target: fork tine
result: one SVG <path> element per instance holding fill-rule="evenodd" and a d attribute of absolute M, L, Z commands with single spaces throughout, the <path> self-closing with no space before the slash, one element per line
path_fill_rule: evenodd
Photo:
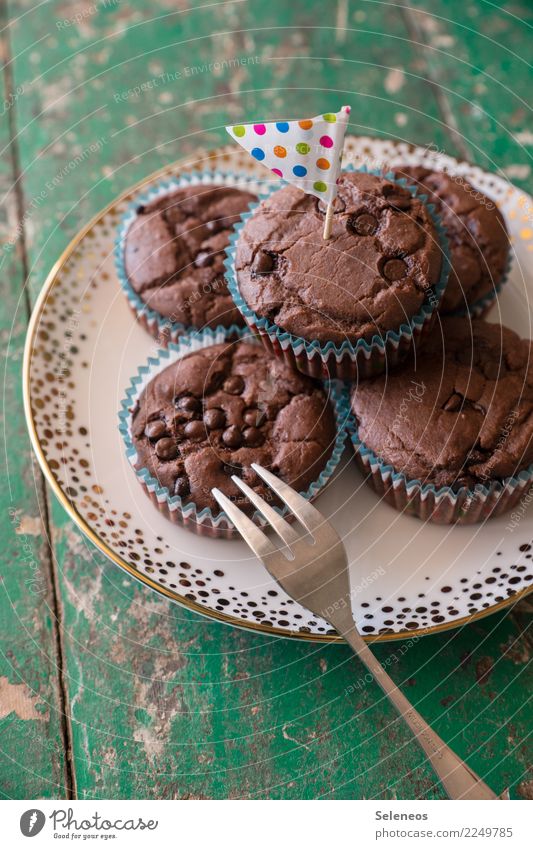
<path fill-rule="evenodd" d="M 319 525 L 323 525 L 326 521 L 320 512 L 310 504 L 307 500 L 279 478 L 258 464 L 252 462 L 251 466 L 256 472 L 271 488 L 283 501 L 295 515 L 298 519 L 311 534 Z"/>
<path fill-rule="evenodd" d="M 236 484 L 263 516 L 281 538 L 286 545 L 297 542 L 301 537 L 273 508 L 250 487 L 238 477 L 233 474 L 232 479 Z"/>
<path fill-rule="evenodd" d="M 212 493 L 217 502 L 222 509 L 233 523 L 243 538 L 254 552 L 259 559 L 264 559 L 267 555 L 276 554 L 277 550 L 273 544 L 257 526 L 228 498 L 217 488 L 213 488 Z"/>

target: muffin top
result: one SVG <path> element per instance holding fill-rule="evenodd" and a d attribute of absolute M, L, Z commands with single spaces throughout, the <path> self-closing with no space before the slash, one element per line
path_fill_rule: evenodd
<path fill-rule="evenodd" d="M 449 242 L 451 271 L 440 312 L 450 312 L 464 308 L 494 291 L 496 286 L 500 283 L 506 268 L 510 246 L 508 233 L 503 216 L 493 201 L 477 190 L 464 177 L 441 172 L 434 172 L 421 166 L 405 166 L 396 172 L 398 177 L 405 176 L 421 191 L 427 193 L 429 199 L 435 206 L 443 222 Z"/>
<path fill-rule="evenodd" d="M 213 185 L 197 185 L 176 190 L 139 207 L 125 238 L 124 259 L 126 275 L 133 289 L 148 306 L 169 320 L 198 328 L 222 326 L 227 327 L 235 323 L 242 326 L 242 319 L 226 287 L 223 264 L 224 254 L 232 227 L 255 198 L 252 194 L 232 187 Z"/>
<path fill-rule="evenodd" d="M 211 487 L 217 487 L 249 513 L 254 511 L 231 479 L 231 475 L 238 475 L 266 500 L 272 500 L 271 492 L 251 468 L 251 463 L 256 462 L 268 468 L 300 491 L 305 490 L 317 479 L 329 460 L 336 437 L 336 422 L 332 406 L 320 385 L 312 379 L 293 370 L 281 360 L 273 359 L 258 345 L 247 340 L 210 346 L 189 354 L 160 372 L 145 388 L 133 413 L 132 441 L 137 451 L 137 468 L 146 468 L 172 495 L 179 495 L 185 503 L 194 502 L 199 510 L 207 506 L 217 514 L 220 510 L 211 493 Z"/>
<path fill-rule="evenodd" d="M 291 185 L 279 190 L 263 201 L 241 230 L 236 249 L 236 274 L 241 295 L 253 311 L 291 333 L 311 341 L 342 343 L 347 340 L 353 343 L 397 329 L 419 311 L 429 288 L 438 282 L 442 262 L 440 246 L 430 214 L 422 201 L 394 182 L 371 174 L 351 172 L 340 177 L 331 238 L 323 241 L 325 203 Z"/>
<path fill-rule="evenodd" d="M 451 317 L 442 320 L 442 333 L 435 331 L 428 344 L 398 371 L 361 384 L 353 390 L 351 402 L 358 426 L 360 439 L 383 461 L 408 478 L 456 489 L 483 484 L 515 475 L 533 463 L 533 385 L 532 342 L 520 339 L 512 330 L 482 320 L 472 321 L 467 317 Z"/>

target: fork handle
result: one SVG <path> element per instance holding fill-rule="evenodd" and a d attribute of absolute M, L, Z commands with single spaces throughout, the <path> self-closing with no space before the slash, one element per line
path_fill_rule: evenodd
<path fill-rule="evenodd" d="M 466 763 L 453 752 L 419 714 L 389 676 L 352 623 L 348 630 L 343 630 L 341 622 L 337 627 L 333 621 L 332 624 L 349 644 L 398 711 L 413 733 L 430 762 L 446 791 L 450 799 L 468 799 L 475 800 L 490 799 L 495 800 L 499 798 Z"/>

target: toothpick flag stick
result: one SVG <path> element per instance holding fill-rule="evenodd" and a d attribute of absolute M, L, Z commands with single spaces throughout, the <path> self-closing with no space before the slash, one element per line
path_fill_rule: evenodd
<path fill-rule="evenodd" d="M 226 127 L 227 133 L 256 159 L 285 181 L 323 200 L 327 205 L 323 236 L 325 240 L 330 239 L 333 219 L 333 203 L 337 194 L 337 183 L 340 176 L 344 141 L 350 109 L 345 105 L 338 113 L 327 113 L 311 119 L 242 125 Z"/>

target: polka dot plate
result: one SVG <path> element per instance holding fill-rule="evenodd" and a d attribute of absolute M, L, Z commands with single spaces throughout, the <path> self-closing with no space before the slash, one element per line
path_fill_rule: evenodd
<path fill-rule="evenodd" d="M 249 174 L 263 181 L 271 175 L 242 150 L 226 146 L 188 163 L 178 163 L 148 178 L 97 215 L 71 243 L 45 282 L 31 321 L 25 353 L 24 382 L 26 412 L 33 445 L 47 479 L 67 512 L 98 548 L 123 569 L 154 590 L 187 607 L 227 623 L 272 634 L 316 640 L 337 639 L 327 625 L 285 596 L 241 541 L 202 538 L 168 522 L 147 499 L 125 457 L 118 428 L 118 410 L 131 376 L 154 353 L 155 343 L 134 320 L 114 274 L 113 243 L 119 221 L 131 198 L 154 182 L 190 170 L 211 168 Z M 339 473 L 317 500 L 317 506 L 329 517 L 344 539 L 350 563 L 354 611 L 359 628 L 370 639 L 392 639 L 450 628 L 491 612 L 527 593 L 533 579 L 533 519 L 527 495 L 512 514 L 474 527 L 438 527 L 401 514 L 380 501 L 362 479 L 347 448 Z M 404 163 L 428 165 L 462 175 L 501 206 L 512 235 L 513 261 L 510 276 L 488 317 L 507 324 L 526 337 L 531 337 L 530 297 L 533 293 L 533 200 L 502 179 L 433 151 L 388 141 L 347 137 L 344 157 L 355 166 L 382 167 Z"/>

